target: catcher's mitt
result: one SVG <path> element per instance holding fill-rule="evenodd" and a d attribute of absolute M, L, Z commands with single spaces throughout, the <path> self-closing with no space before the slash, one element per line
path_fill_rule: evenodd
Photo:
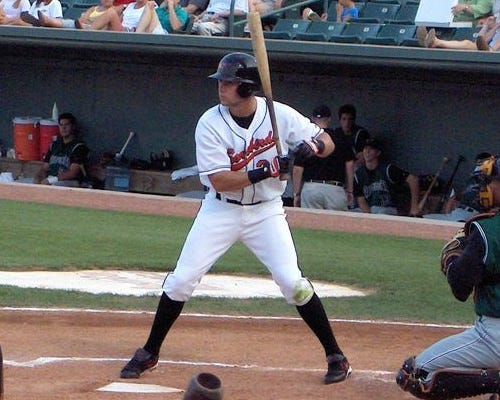
<path fill-rule="evenodd" d="M 466 234 L 464 228 L 460 228 L 457 232 L 452 239 L 445 244 L 441 251 L 440 260 L 441 270 L 446 277 L 448 270 L 450 261 L 455 257 L 462 255 L 466 238 Z"/>
<path fill-rule="evenodd" d="M 440 257 L 441 270 L 445 276 L 447 275 L 449 264 L 454 257 L 459 256 L 463 253 L 463 251 L 467 237 L 470 232 L 471 226 L 474 221 L 477 221 L 482 219 L 491 217 L 495 215 L 495 213 L 482 213 L 474 216 L 466 221 L 463 228 L 459 229 L 452 239 L 446 243 L 442 249 Z"/>

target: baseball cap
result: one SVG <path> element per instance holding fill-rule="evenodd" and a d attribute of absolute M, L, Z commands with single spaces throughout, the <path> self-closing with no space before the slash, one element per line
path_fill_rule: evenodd
<path fill-rule="evenodd" d="M 325 105 L 321 105 L 314 108 L 312 113 L 312 117 L 320 119 L 321 118 L 327 118 L 332 116 L 331 111 L 329 107 Z"/>
<path fill-rule="evenodd" d="M 382 145 L 380 141 L 374 138 L 370 138 L 368 139 L 367 139 L 363 147 L 367 147 L 368 146 L 372 148 L 377 150 L 382 151 Z"/>

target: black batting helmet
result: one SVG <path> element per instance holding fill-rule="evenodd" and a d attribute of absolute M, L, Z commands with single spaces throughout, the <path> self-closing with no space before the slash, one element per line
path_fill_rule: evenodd
<path fill-rule="evenodd" d="M 260 90 L 261 83 L 260 80 L 256 61 L 254 57 L 246 53 L 238 52 L 229 53 L 220 60 L 216 73 L 209 76 L 209 78 L 220 80 L 224 80 L 232 82 L 239 82 L 238 93 L 241 97 L 247 97 Z"/>

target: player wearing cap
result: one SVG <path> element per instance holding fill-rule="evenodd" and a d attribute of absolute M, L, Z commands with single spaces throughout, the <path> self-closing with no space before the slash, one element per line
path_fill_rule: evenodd
<path fill-rule="evenodd" d="M 392 197 L 392 193 L 395 187 L 408 184 L 411 196 L 409 216 L 417 216 L 419 213 L 418 207 L 419 187 L 419 182 L 417 177 L 402 169 L 392 163 L 384 163 L 380 162 L 380 158 L 382 151 L 381 142 L 374 138 L 370 138 L 365 143 L 363 149 L 364 164 L 356 169 L 354 180 L 354 195 L 362 212 L 369 213 L 380 214 L 397 215 L 397 209 Z"/>
<path fill-rule="evenodd" d="M 280 179 L 280 173 L 287 172 L 288 160 L 278 157 L 266 100 L 254 94 L 261 88 L 255 58 L 245 53 L 230 53 L 221 59 L 216 73 L 209 77 L 218 80 L 219 104 L 206 111 L 198 121 L 195 133 L 197 165 L 202 183 L 209 189 L 185 242 L 175 269 L 164 281 L 163 290 L 149 337 L 145 345 L 137 350 L 132 358 L 121 371 L 121 378 L 138 378 L 143 371 L 156 367 L 161 346 L 170 329 L 203 276 L 236 241 L 244 243 L 268 269 L 288 303 L 295 306 L 301 316 L 317 337 L 324 348 L 329 368 L 324 378 L 325 384 L 343 381 L 350 375 L 351 368 L 336 340 L 321 302 L 309 280 L 303 275 L 298 265 L 297 256 L 290 230 L 286 220 L 281 196 L 287 182 Z M 301 158 L 326 157 L 334 150 L 334 143 L 324 131 L 289 106 L 275 102 L 275 109 L 283 152 L 293 151 Z"/>

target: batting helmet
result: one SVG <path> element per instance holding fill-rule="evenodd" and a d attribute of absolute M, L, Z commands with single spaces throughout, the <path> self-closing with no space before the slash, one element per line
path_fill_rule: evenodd
<path fill-rule="evenodd" d="M 247 97 L 260 90 L 261 84 L 255 58 L 248 54 L 240 52 L 236 52 L 225 55 L 220 61 L 218 67 L 217 72 L 209 76 L 209 78 L 240 83 L 237 90 L 238 94 L 242 97 Z"/>

